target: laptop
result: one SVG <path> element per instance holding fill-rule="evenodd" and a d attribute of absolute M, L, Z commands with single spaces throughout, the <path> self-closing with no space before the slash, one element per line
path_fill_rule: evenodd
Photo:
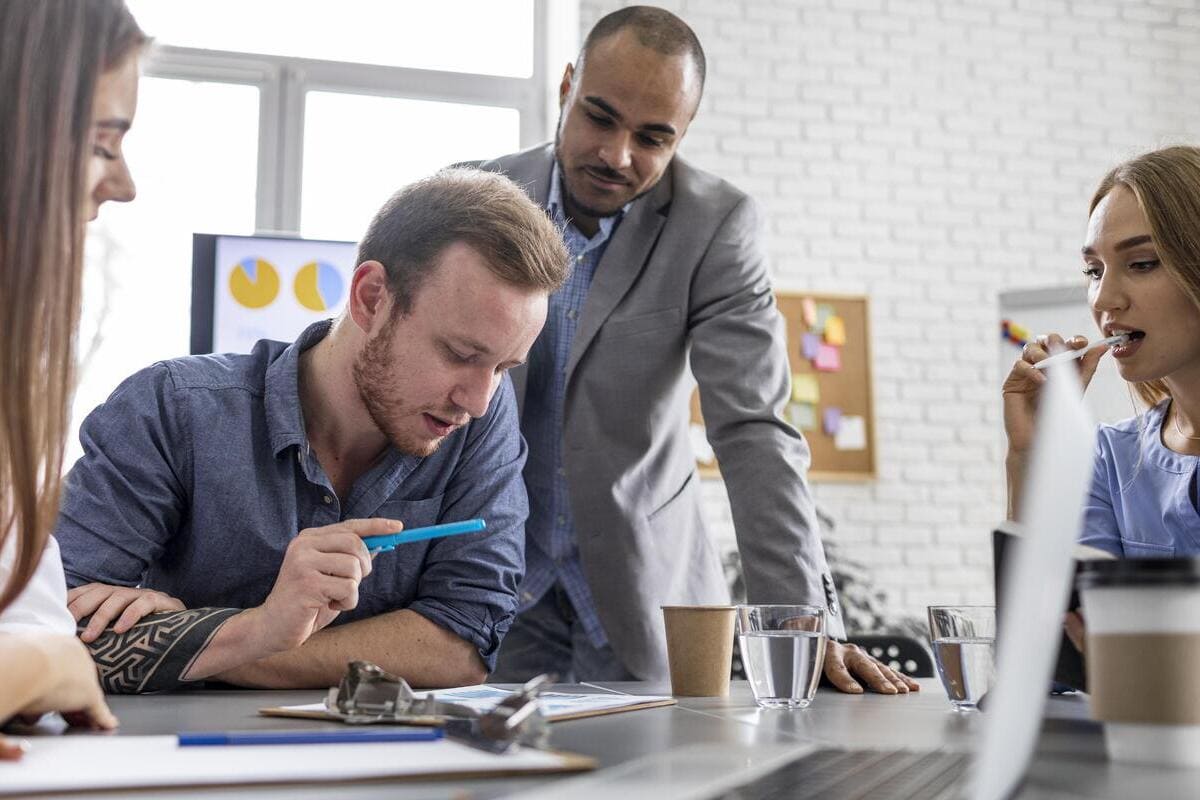
<path fill-rule="evenodd" d="M 1084 504 L 1092 475 L 1094 452 L 1094 428 L 1082 400 L 1082 393 L 1071 365 L 1050 369 L 1039 406 L 1036 441 L 1026 484 L 1021 524 L 1025 535 L 1012 543 L 1000 592 L 1006 600 L 1000 612 L 995 685 L 987 698 L 982 735 L 975 751 L 864 750 L 781 743 L 746 745 L 698 745 L 656 754 L 589 776 L 561 782 L 522 797 L 620 798 L 758 800 L 772 798 L 837 800 L 847 798 L 1008 800 L 1019 789 L 1035 747 L 1061 636 L 1061 614 L 1070 594 L 1074 565 L 1072 554 L 1081 530 Z"/>

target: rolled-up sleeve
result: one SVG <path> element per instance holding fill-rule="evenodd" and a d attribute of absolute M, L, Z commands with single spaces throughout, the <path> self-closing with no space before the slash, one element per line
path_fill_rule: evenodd
<path fill-rule="evenodd" d="M 489 671 L 493 669 L 498 648 L 513 620 L 517 603 L 517 588 L 524 571 L 525 522 L 528 515 L 528 501 L 522 474 L 527 449 L 519 430 L 515 396 L 509 378 L 504 378 L 487 415 L 472 422 L 461 453 L 445 493 L 441 516 L 447 522 L 483 517 L 488 527 L 484 533 L 440 539 L 430 547 L 419 581 L 417 596 L 410 608 L 476 646 Z"/>
<path fill-rule="evenodd" d="M 120 385 L 107 401 L 90 413 L 81 426 L 80 439 L 84 454 L 72 468 L 65 481 L 60 511 L 54 534 L 61 548 L 67 584 L 72 587 L 92 582 L 131 586 L 140 584 L 149 565 L 161 558 L 171 536 L 178 528 L 186 507 L 184 454 L 188 452 L 187 435 L 170 402 L 171 381 L 166 367 L 160 364 L 138 372 Z"/>

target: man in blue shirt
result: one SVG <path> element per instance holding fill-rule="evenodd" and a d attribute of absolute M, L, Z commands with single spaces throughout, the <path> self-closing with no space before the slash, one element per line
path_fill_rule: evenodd
<path fill-rule="evenodd" d="M 361 243 L 347 307 L 336 321 L 313 324 L 292 345 L 261 341 L 249 355 L 198 356 L 159 363 L 131 377 L 85 421 L 80 434 L 85 453 L 68 477 L 57 530 L 76 620 L 91 618 L 84 632 L 109 691 L 149 691 L 208 677 L 255 687 L 322 687 L 336 684 L 350 659 L 368 659 L 420 686 L 477 683 L 492 667 L 501 639 L 511 623 L 522 573 L 526 496 L 521 475 L 525 457 L 508 369 L 523 363 L 545 319 L 548 295 L 565 277 L 567 257 L 555 225 L 507 178 L 473 170 L 449 170 L 399 191 L 379 212 Z M 371 558 L 359 537 L 473 517 L 486 519 L 487 532 L 407 545 Z"/>

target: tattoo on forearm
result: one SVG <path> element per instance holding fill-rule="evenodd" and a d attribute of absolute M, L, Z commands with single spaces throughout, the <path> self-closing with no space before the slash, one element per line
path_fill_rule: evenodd
<path fill-rule="evenodd" d="M 189 684 L 182 678 L 196 658 L 204 651 L 221 625 L 241 610 L 228 608 L 201 608 L 148 615 L 123 634 L 118 634 L 109 629 L 87 646 L 98 668 L 101 684 L 105 692 L 117 694 L 134 694 L 168 690 Z M 81 632 L 86 626 L 87 619 L 78 622 L 77 632 Z"/>

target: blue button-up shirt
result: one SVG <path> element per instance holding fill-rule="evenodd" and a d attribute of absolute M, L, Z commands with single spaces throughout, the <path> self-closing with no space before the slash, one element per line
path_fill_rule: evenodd
<path fill-rule="evenodd" d="M 580 562 L 568 490 L 562 447 L 566 372 L 572 345 L 595 270 L 625 210 L 600 220 L 598 232 L 590 240 L 567 220 L 562 201 L 560 172 L 557 163 L 553 168 L 547 210 L 562 230 L 573 268 L 562 288 L 550 297 L 546 326 L 530 352 L 522 427 L 530 449 L 525 475 L 530 501 L 530 515 L 527 527 L 527 575 L 521 587 L 520 611 L 531 607 L 558 581 L 570 599 L 580 624 L 595 647 L 608 643 Z"/>
<path fill-rule="evenodd" d="M 474 645 L 489 668 L 515 613 L 517 584 L 521 581 L 527 501 L 521 473 L 525 458 L 511 382 L 504 380 L 486 414 L 448 436 L 434 454 L 421 459 L 390 448 L 354 484 L 347 496 L 340 499 L 309 445 L 302 416 L 298 380 L 299 355 L 327 335 L 329 321 L 310 326 L 293 345 L 261 340 L 250 354 L 188 357 L 159 363 L 132 376 L 86 419 L 79 433 L 85 454 L 68 475 L 57 531 L 69 586 L 92 582 L 153 588 L 179 598 L 189 607 L 252 607 L 263 603 L 274 583 L 288 545 L 300 530 L 354 518 L 383 517 L 401 520 L 408 528 L 482 516 L 487 532 L 405 545 L 374 557 L 372 573 L 361 581 L 358 606 L 337 616 L 334 625 L 408 607 Z"/>
<path fill-rule="evenodd" d="M 1197 507 L 1196 489 L 1200 464 L 1200 456 L 1176 453 L 1162 444 L 1162 429 L 1170 403 L 1165 400 L 1142 415 L 1115 425 L 1101 425 L 1098 434 L 1094 478 L 1085 509 L 1085 523 L 1081 541 L 1119 556 L 1140 557 L 1194 556 L 1200 553 L 1200 511 Z"/>

